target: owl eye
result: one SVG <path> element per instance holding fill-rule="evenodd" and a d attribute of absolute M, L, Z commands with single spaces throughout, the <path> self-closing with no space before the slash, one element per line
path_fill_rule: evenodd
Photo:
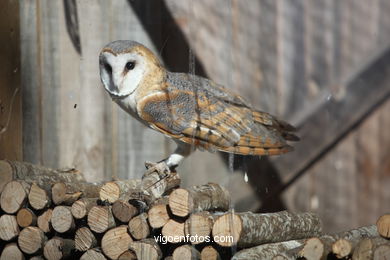
<path fill-rule="evenodd" d="M 135 66 L 135 61 L 130 61 L 128 62 L 127 62 L 125 66 L 127 70 L 133 70 Z"/>
<path fill-rule="evenodd" d="M 111 65 L 110 65 L 107 63 L 105 63 L 104 66 L 107 72 L 110 74 L 112 73 L 112 69 Z"/>

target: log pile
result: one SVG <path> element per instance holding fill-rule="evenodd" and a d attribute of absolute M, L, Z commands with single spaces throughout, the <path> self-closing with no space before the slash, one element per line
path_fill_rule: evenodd
<path fill-rule="evenodd" d="M 330 235 L 322 235 L 320 219 L 313 213 L 293 213 L 285 211 L 265 214 L 257 214 L 249 212 L 237 213 L 231 208 L 229 193 L 225 188 L 213 183 L 187 188 L 180 188 L 180 176 L 175 172 L 165 175 L 150 171 L 140 180 L 119 180 L 102 183 L 87 183 L 81 173 L 75 169 L 55 170 L 26 163 L 10 161 L 0 161 L 0 259 L 184 259 L 327 259 L 331 256 L 336 259 L 383 259 L 379 257 L 390 255 L 390 215 L 385 215 L 378 219 L 377 224 L 338 234 Z"/>

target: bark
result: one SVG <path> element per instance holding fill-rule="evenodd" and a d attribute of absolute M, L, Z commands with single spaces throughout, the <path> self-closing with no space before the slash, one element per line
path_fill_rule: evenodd
<path fill-rule="evenodd" d="M 231 246 L 236 244 L 240 247 L 249 247 L 267 243 L 273 243 L 296 239 L 300 239 L 319 235 L 321 231 L 321 223 L 319 219 L 315 214 L 309 213 L 292 213 L 285 211 L 265 214 L 257 214 L 249 212 L 243 213 L 228 213 L 217 218 L 213 226 L 212 233 L 215 241 L 225 239 L 225 241 L 216 242 L 222 246 Z"/>

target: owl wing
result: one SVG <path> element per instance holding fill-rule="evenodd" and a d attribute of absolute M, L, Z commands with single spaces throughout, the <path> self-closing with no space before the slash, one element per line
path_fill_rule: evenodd
<path fill-rule="evenodd" d="M 269 114 L 251 109 L 243 98 L 206 79 L 198 77 L 192 78 L 185 74 L 178 74 L 173 78 L 169 78 L 162 89 L 145 96 L 138 101 L 137 110 L 140 118 L 147 122 L 151 128 L 159 131 L 168 136 L 190 144 L 209 150 L 219 150 L 238 154 L 267 155 L 280 154 L 292 150 L 286 141 L 295 139 L 294 135 L 290 133 L 293 129 L 290 125 L 273 117 Z"/>

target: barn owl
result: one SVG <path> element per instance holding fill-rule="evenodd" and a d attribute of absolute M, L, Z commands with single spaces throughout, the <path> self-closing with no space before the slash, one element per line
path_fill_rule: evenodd
<path fill-rule="evenodd" d="M 170 72 L 165 69 L 157 57 L 147 48 L 141 44 L 133 41 L 121 40 L 109 43 L 101 50 L 99 58 L 100 77 L 104 87 L 112 99 L 123 109 L 143 124 L 175 140 L 177 144 L 176 150 L 166 159 L 154 164 L 149 163 L 145 164 L 158 172 L 168 172 L 173 169 L 194 150 L 194 147 L 211 151 L 217 150 L 230 153 L 245 155 L 278 155 L 291 151 L 292 147 L 286 141 L 297 141 L 298 137 L 293 134 L 295 128 L 289 124 L 267 113 L 256 110 L 242 97 L 233 93 L 222 86 L 208 79 L 191 74 Z"/>

